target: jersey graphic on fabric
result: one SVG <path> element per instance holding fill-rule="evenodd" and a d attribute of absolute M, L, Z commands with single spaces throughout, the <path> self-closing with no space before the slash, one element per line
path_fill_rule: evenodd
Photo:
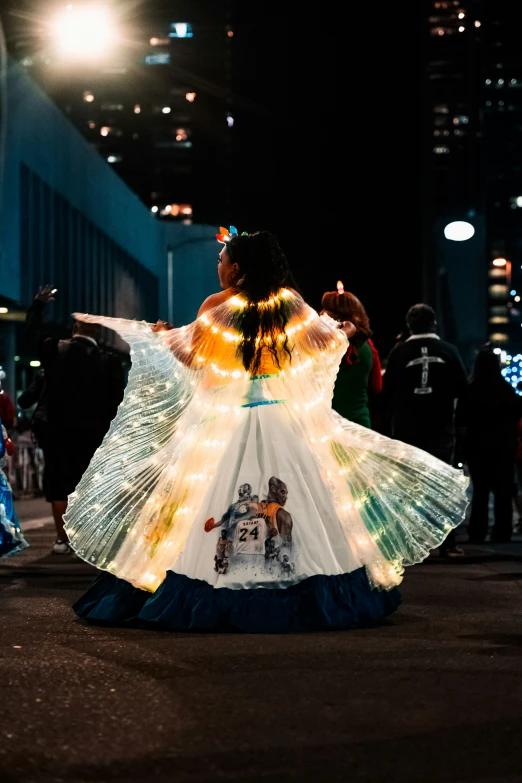
<path fill-rule="evenodd" d="M 248 520 L 244 520 L 237 525 L 234 546 L 234 554 L 249 555 L 265 555 L 265 540 L 267 536 L 266 523 L 264 517 L 260 516 Z"/>

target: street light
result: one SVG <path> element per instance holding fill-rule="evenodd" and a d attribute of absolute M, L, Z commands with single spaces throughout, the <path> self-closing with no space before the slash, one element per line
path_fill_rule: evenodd
<path fill-rule="evenodd" d="M 445 226 L 444 230 L 444 234 L 447 239 L 454 241 L 464 241 L 470 239 L 475 233 L 475 229 L 472 224 L 466 221 L 453 221 Z"/>
<path fill-rule="evenodd" d="M 116 33 L 111 16 L 106 8 L 102 6 L 82 5 L 77 6 L 70 4 L 64 11 L 57 16 L 51 26 L 51 33 L 55 40 L 56 46 L 61 55 L 69 59 L 82 60 L 97 58 L 105 53 L 116 39 Z"/>

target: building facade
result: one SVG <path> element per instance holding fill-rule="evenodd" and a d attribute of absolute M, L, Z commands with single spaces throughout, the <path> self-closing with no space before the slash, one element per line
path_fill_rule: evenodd
<path fill-rule="evenodd" d="M 424 78 L 424 251 L 425 289 L 444 316 L 449 336 L 461 343 L 469 364 L 480 344 L 489 339 L 498 350 L 518 354 L 522 349 L 522 312 L 519 304 L 522 282 L 522 59 L 517 39 L 517 11 L 513 4 L 501 0 L 492 4 L 479 0 L 435 0 L 426 4 L 423 33 L 425 45 Z M 455 241 L 446 239 L 443 228 L 453 221 L 467 221 L 476 231 L 471 240 Z"/>
<path fill-rule="evenodd" d="M 200 301 L 215 289 L 215 226 L 165 223 L 158 220 L 36 84 L 15 64 L 7 70 L 1 97 L 2 165 L 0 184 L 0 363 L 7 375 L 2 385 L 13 395 L 27 384 L 36 358 L 24 347 L 23 330 L 25 312 L 40 285 L 51 283 L 58 289 L 55 302 L 47 308 L 48 328 L 59 336 L 67 336 L 74 312 L 86 312 L 151 321 L 168 317 L 177 325 L 195 319 Z M 115 336 L 107 333 L 104 340 L 109 341 Z"/>
<path fill-rule="evenodd" d="M 230 166 L 234 122 L 231 71 L 233 32 L 225 0 L 212 3 L 182 1 L 174 5 L 160 0 L 152 0 L 148 3 L 111 5 L 86 11 L 84 6 L 64 3 L 53 6 L 51 16 L 48 3 L 36 2 L 31 5 L 32 31 L 28 31 L 27 17 L 7 16 L 5 24 L 9 26 L 8 45 L 11 52 L 76 126 L 91 145 L 102 155 L 156 217 L 163 220 L 219 224 L 224 216 L 215 213 L 228 198 L 225 174 Z M 92 54 L 88 45 L 82 57 L 82 44 L 92 44 L 97 35 L 100 39 L 100 52 Z M 218 183 L 222 192 L 219 200 L 214 193 Z"/>

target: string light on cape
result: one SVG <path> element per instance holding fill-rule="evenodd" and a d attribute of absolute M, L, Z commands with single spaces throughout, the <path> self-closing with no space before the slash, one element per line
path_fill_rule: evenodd
<path fill-rule="evenodd" d="M 236 227 L 232 226 L 228 229 L 220 225 L 219 229 L 220 233 L 216 234 L 216 239 L 222 243 L 226 243 L 230 241 L 233 236 L 238 236 L 238 231 Z M 246 232 L 242 232 L 241 236 L 246 236 L 249 234 Z"/>

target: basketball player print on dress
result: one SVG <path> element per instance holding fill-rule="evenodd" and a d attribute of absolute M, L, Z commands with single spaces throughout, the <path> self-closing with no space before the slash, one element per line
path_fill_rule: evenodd
<path fill-rule="evenodd" d="M 214 559 L 216 572 L 224 574 L 229 570 L 230 558 L 245 557 L 263 558 L 266 567 L 272 568 L 272 564 L 277 563 L 282 575 L 289 576 L 295 573 L 295 565 L 291 562 L 293 517 L 285 507 L 288 496 L 288 489 L 286 483 L 274 475 L 269 480 L 266 499 L 260 501 L 258 495 L 252 494 L 252 486 L 248 483 L 241 484 L 238 491 L 238 500 L 231 504 L 218 522 L 211 518 L 205 522 L 205 530 L 209 532 L 216 528 L 221 528 Z"/>

